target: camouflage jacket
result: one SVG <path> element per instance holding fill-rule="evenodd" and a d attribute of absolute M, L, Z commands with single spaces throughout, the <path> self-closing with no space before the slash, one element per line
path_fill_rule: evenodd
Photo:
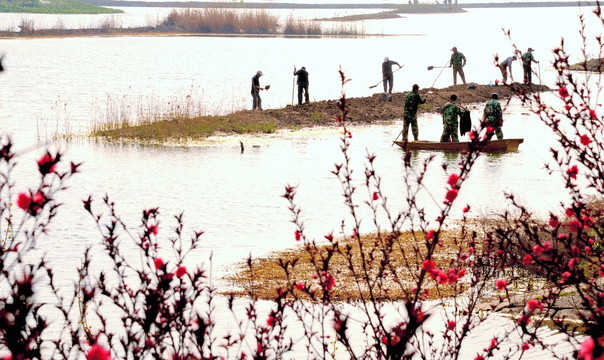
<path fill-rule="evenodd" d="M 404 117 L 408 118 L 412 118 L 416 116 L 416 114 L 419 104 L 424 104 L 426 101 L 426 99 L 421 97 L 418 92 L 411 91 L 406 95 L 405 100 L 404 113 Z"/>
<path fill-rule="evenodd" d="M 532 62 L 536 61 L 535 60 L 533 56 L 532 52 L 527 52 L 522 55 L 523 64 L 528 65 Z"/>
<path fill-rule="evenodd" d="M 453 66 L 465 66 L 466 60 L 465 56 L 460 52 L 459 52 L 451 54 L 450 63 Z"/>
<path fill-rule="evenodd" d="M 502 118 L 502 111 L 500 103 L 496 99 L 491 99 L 486 105 L 484 111 L 484 119 L 491 122 L 492 126 L 501 126 Z"/>
<path fill-rule="evenodd" d="M 463 113 L 463 110 L 456 104 L 453 102 L 449 102 L 443 106 L 443 124 L 448 125 L 455 125 L 459 122 L 457 120 L 459 115 L 460 117 Z"/>

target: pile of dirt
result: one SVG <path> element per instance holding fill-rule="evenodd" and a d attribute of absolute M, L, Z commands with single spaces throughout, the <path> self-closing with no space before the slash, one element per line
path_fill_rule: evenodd
<path fill-rule="evenodd" d="M 467 85 L 458 85 L 440 89 L 434 88 L 420 89 L 420 94 L 427 99 L 426 104 L 419 107 L 418 114 L 426 112 L 441 112 L 443 105 L 447 103 L 452 94 L 456 94 L 458 98 L 457 103 L 463 106 L 473 104 L 484 105 L 490 98 L 492 93 L 496 92 L 499 96 L 499 100 L 503 105 L 513 97 L 522 97 L 534 92 L 552 91 L 546 85 L 534 85 L 528 86 L 523 84 L 515 83 L 511 85 L 500 86 L 476 85 L 476 89 L 468 89 Z M 331 125 L 336 117 L 341 113 L 336 100 L 326 100 L 301 105 L 289 106 L 279 109 L 269 109 L 261 112 L 248 110 L 242 112 L 247 117 L 255 118 L 259 120 L 274 122 L 276 127 L 281 129 Z M 407 93 L 392 93 L 390 102 L 380 92 L 368 97 L 346 98 L 346 107 L 349 111 L 347 117 L 348 121 L 353 123 L 364 124 L 401 119 L 404 112 L 404 100 Z"/>

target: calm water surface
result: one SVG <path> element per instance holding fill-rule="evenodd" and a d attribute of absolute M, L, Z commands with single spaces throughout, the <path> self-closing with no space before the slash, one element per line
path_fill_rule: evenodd
<path fill-rule="evenodd" d="M 48 140 L 56 134 L 83 134 L 93 124 L 121 115 L 135 118 L 141 114 L 166 111 L 187 103 L 201 113 L 225 113 L 251 107 L 250 78 L 259 69 L 263 70 L 262 84 L 271 84 L 271 90 L 262 93 L 265 107 L 272 108 L 292 103 L 292 67 L 305 65 L 310 73 L 312 101 L 337 98 L 341 90 L 337 70 L 341 67 L 352 80 L 345 88 L 347 96 L 368 96 L 381 76 L 380 63 L 385 55 L 406 66 L 395 75 L 395 91 L 405 91 L 413 85 L 443 87 L 451 84 L 450 69 L 426 71 L 427 66 L 445 65 L 454 45 L 467 56 L 466 78 L 470 81 L 486 84 L 500 76 L 493 64 L 493 55 L 509 56 L 514 49 L 500 28 L 512 28 L 512 36 L 520 48 L 534 47 L 543 83 L 554 87 L 556 77 L 549 66 L 550 52 L 564 35 L 570 53 L 578 55 L 578 8 L 548 9 L 478 9 L 458 15 L 411 15 L 400 19 L 363 22 L 366 32 L 390 35 L 352 38 L 288 38 L 192 36 L 96 37 L 0 40 L 0 50 L 6 54 L 0 96 L 0 132 L 10 134 L 22 155 L 17 175 L 19 191 L 33 185 L 29 176 L 35 173 L 35 162 L 45 145 L 65 151 L 68 160 L 83 163 L 82 172 L 70 182 L 70 188 L 61 196 L 65 204 L 44 243 L 51 264 L 62 264 L 59 281 L 68 287 L 73 281 L 73 268 L 80 263 L 83 250 L 100 239 L 91 218 L 84 213 L 80 202 L 91 194 L 98 200 L 108 193 L 125 221 L 135 227 L 144 208 L 159 206 L 163 216 L 159 231 L 165 235 L 175 223 L 169 216 L 184 211 L 187 230 L 204 229 L 203 247 L 190 262 L 206 262 L 212 252 L 214 273 L 218 278 L 228 266 L 250 255 L 259 256 L 295 245 L 290 217 L 282 195 L 285 184 L 298 185 L 298 199 L 309 235 L 319 238 L 330 231 L 338 232 L 341 220 L 348 219 L 337 181 L 330 173 L 335 163 L 342 162 L 337 133 L 334 129 L 315 129 L 261 136 L 238 136 L 212 139 L 188 146 L 162 146 L 115 144 L 78 139 L 69 142 Z M 503 193 L 512 192 L 538 214 L 545 215 L 566 198 L 561 180 L 543 170 L 553 138 L 539 120 L 520 104 L 513 101 L 505 110 L 505 137 L 523 137 L 525 141 L 517 152 L 483 155 L 460 194 L 458 213 L 466 203 L 472 204 L 474 216 L 494 214 L 509 207 Z M 377 154 L 376 164 L 392 211 L 402 210 L 406 194 L 402 152 L 391 144 L 403 124 L 399 123 L 353 128 L 351 155 L 359 182 L 366 153 Z M 426 181 L 427 189 L 419 198 L 430 214 L 436 214 L 443 196 L 446 176 L 439 165 L 445 163 L 453 170 L 460 159 L 458 154 L 419 152 L 413 155 L 413 163 L 419 166 L 430 155 L 437 155 Z M 164 9 L 126 9 L 123 26 L 133 26 L 163 16 Z M 420 138 L 434 140 L 441 136 L 442 117 L 429 114 L 420 118 Z M 19 24 L 19 16 L 2 14 L 2 25 Z M 95 20 L 85 16 L 72 16 L 69 21 L 88 25 Z M 482 110 L 483 104 L 473 107 L 472 117 L 476 122 Z M 363 231 L 373 230 L 369 216 L 363 221 Z M 521 65 L 514 64 L 515 79 L 521 79 Z M 58 16 L 45 19 L 48 23 L 68 20 Z M 600 30 L 588 20 L 590 35 Z M 240 153 L 239 140 L 246 145 L 245 153 Z"/>

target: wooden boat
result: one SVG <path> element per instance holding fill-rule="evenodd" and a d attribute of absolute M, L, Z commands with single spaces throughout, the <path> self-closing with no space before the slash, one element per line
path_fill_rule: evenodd
<path fill-rule="evenodd" d="M 408 141 L 405 147 L 404 141 L 396 141 L 395 139 L 394 143 L 402 148 L 409 150 L 424 150 L 447 151 L 456 151 L 469 150 L 469 142 L 445 142 L 425 141 L 421 140 L 417 141 Z M 517 150 L 519 145 L 525 140 L 521 138 L 512 139 L 492 140 L 482 148 L 482 152 L 494 152 L 513 151 Z"/>

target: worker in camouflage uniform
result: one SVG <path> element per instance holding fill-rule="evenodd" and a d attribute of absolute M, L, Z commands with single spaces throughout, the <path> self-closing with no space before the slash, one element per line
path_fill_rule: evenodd
<path fill-rule="evenodd" d="M 426 98 L 422 98 L 419 93 L 419 87 L 416 83 L 412 87 L 412 91 L 407 94 L 405 98 L 404 114 L 403 118 L 404 122 L 402 133 L 403 139 L 406 141 L 408 137 L 409 125 L 411 125 L 414 140 L 418 141 L 418 136 L 417 111 L 420 104 L 424 104 L 426 102 Z"/>
<path fill-rule="evenodd" d="M 453 93 L 450 98 L 451 101 L 444 105 L 443 110 L 443 133 L 441 137 L 440 142 L 459 142 L 458 129 L 458 118 L 463 114 L 463 110 L 454 102 L 457 100 L 457 96 Z"/>
<path fill-rule="evenodd" d="M 503 122 L 501 105 L 498 101 L 498 94 L 494 92 L 491 96 L 491 100 L 487 102 L 484 111 L 484 119 L 486 127 L 490 127 L 494 130 L 486 135 L 490 138 L 494 132 L 499 140 L 503 139 L 502 126 Z"/>
<path fill-rule="evenodd" d="M 532 83 L 532 74 L 531 63 L 533 62 L 537 63 L 539 62 L 534 59 L 532 52 L 535 51 L 530 47 L 529 47 L 527 52 L 522 55 L 523 66 L 524 74 L 524 82 L 527 84 L 531 85 Z"/>
<path fill-rule="evenodd" d="M 459 74 L 464 85 L 466 84 L 464 71 L 463 72 L 463 67 L 466 63 L 466 59 L 463 53 L 459 52 L 455 46 L 450 50 L 454 52 L 452 53 L 450 60 L 450 65 L 453 69 L 453 81 L 455 86 L 457 83 L 457 74 Z"/>

